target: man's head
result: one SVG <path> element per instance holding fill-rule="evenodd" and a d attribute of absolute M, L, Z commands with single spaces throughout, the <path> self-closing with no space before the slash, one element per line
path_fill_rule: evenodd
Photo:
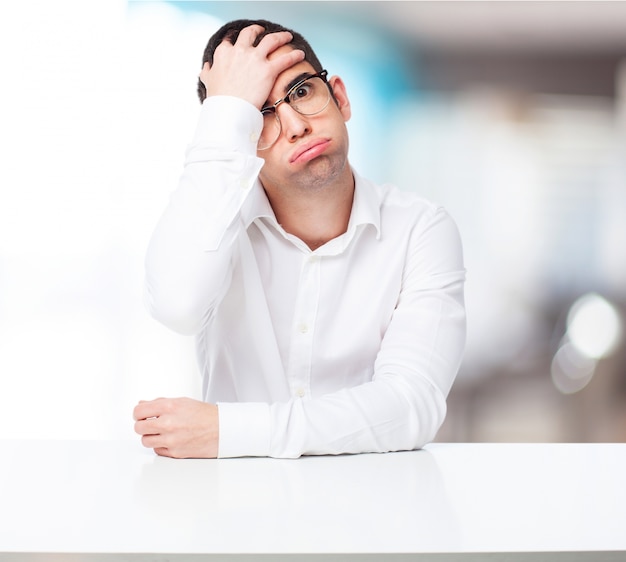
<path fill-rule="evenodd" d="M 323 70 L 317 57 L 302 36 L 283 27 L 263 20 L 239 20 L 225 25 L 212 36 L 205 50 L 199 97 L 203 101 L 209 96 L 228 96 L 241 98 L 261 110 L 265 107 L 263 127 L 258 141 L 266 137 L 263 132 L 271 124 L 272 140 L 267 146 L 257 146 L 257 154 L 265 161 L 258 177 L 273 204 L 302 190 L 309 192 L 316 191 L 341 183 L 351 187 L 353 181 L 347 158 L 349 144 L 346 123 L 350 118 L 351 112 L 345 86 L 339 76 L 326 77 L 326 73 L 317 78 Z M 306 106 L 304 98 L 318 91 L 331 96 L 335 103 L 322 103 L 319 108 Z"/>
<path fill-rule="evenodd" d="M 315 53 L 310 45 L 302 35 L 290 29 L 278 24 L 265 20 L 256 20 L 240 19 L 227 23 L 214 33 L 208 42 L 203 55 L 202 63 L 208 62 L 212 66 L 214 53 L 216 49 L 222 41 L 226 40 L 234 44 L 241 30 L 251 25 L 259 25 L 265 29 L 259 34 L 254 44 L 255 47 L 266 34 L 282 31 L 288 31 L 292 34 L 293 38 L 289 45 L 291 48 L 302 50 L 305 54 L 305 60 L 310 63 L 316 72 L 321 72 L 323 68 Z M 198 95 L 201 102 L 206 98 L 206 89 L 203 83 L 199 79 L 197 89 Z"/>

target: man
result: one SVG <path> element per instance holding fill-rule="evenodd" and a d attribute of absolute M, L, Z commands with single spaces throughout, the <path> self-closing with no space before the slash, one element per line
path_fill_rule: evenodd
<path fill-rule="evenodd" d="M 347 122 L 352 115 L 345 85 L 337 75 L 329 78 L 306 41 L 300 35 L 268 21 L 237 20 L 222 27 L 208 42 L 198 88 L 202 105 L 195 136 L 187 151 L 184 173 L 152 237 L 146 259 L 146 300 L 153 317 L 180 333 L 196 335 L 198 360 L 203 379 L 203 402 L 184 398 L 140 402 L 134 410 L 135 428 L 145 446 L 169 457 L 297 456 L 301 455 L 396 451 L 420 448 L 434 437 L 445 416 L 445 400 L 460 364 L 465 338 L 463 287 L 465 274 L 457 228 L 443 209 L 391 186 L 378 186 L 360 177 L 348 162 Z"/>

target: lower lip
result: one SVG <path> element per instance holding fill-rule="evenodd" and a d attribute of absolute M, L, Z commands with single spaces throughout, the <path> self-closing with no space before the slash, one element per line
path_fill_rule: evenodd
<path fill-rule="evenodd" d="M 294 163 L 304 163 L 309 161 L 317 157 L 323 153 L 326 149 L 330 141 L 324 141 L 314 146 L 300 154 L 291 162 Z"/>

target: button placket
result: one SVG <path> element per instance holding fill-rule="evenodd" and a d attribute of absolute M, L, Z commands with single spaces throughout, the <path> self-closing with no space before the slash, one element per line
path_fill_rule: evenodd
<path fill-rule="evenodd" d="M 287 373 L 292 396 L 298 398 L 302 398 L 310 395 L 310 383 L 314 330 L 319 298 L 320 286 L 320 259 L 316 256 L 305 256 L 303 260 L 294 312 L 294 318 L 291 338 L 290 353 Z"/>

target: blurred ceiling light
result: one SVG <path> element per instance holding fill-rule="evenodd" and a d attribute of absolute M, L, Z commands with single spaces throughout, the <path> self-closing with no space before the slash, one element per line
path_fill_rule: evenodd
<path fill-rule="evenodd" d="M 581 297 L 572 305 L 567 318 L 567 336 L 577 351 L 589 358 L 599 359 L 607 356 L 615 349 L 620 340 L 622 333 L 622 326 L 619 314 L 614 305 L 601 296 L 595 293 L 590 293 Z"/>

